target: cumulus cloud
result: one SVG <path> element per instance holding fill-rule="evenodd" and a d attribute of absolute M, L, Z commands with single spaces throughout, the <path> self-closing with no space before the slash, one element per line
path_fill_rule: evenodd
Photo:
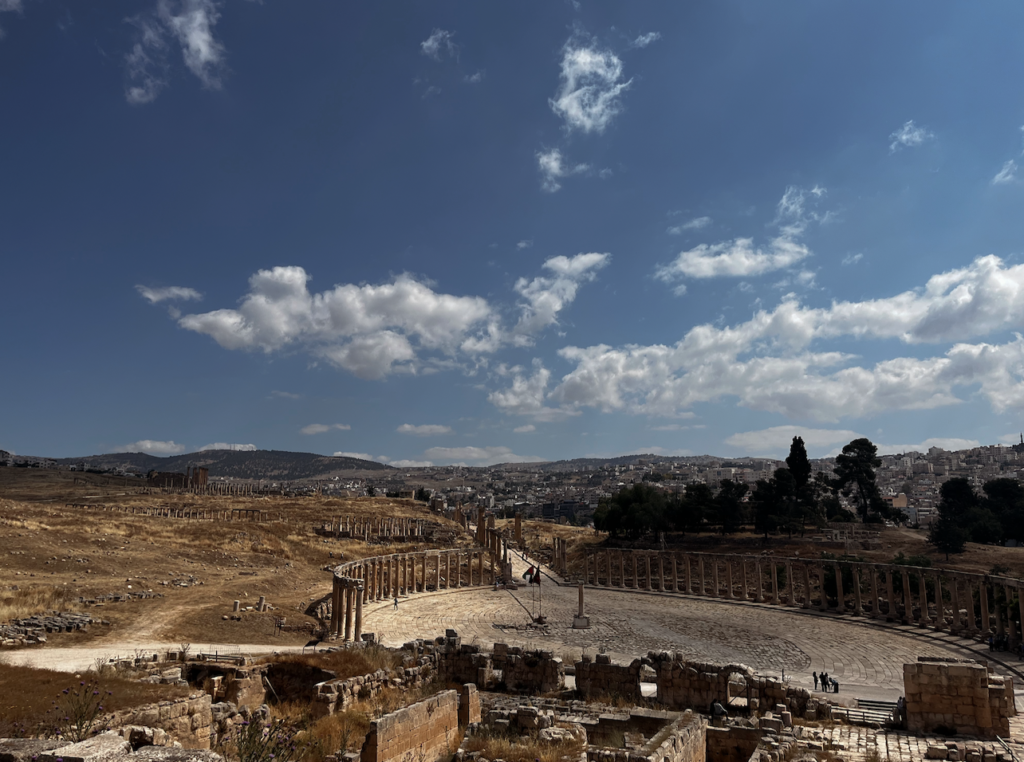
<path fill-rule="evenodd" d="M 535 431 L 536 427 L 532 424 L 528 424 L 526 425 L 520 426 L 513 429 L 514 433 L 531 433 Z"/>
<path fill-rule="evenodd" d="M 511 387 L 488 394 L 488 400 L 502 411 L 514 415 L 528 416 L 540 422 L 561 421 L 580 412 L 572 410 L 548 407 L 545 403 L 548 393 L 547 389 L 551 373 L 537 360 L 533 360 L 534 371 L 532 375 L 525 375 L 522 368 L 514 368 L 510 370 L 513 379 Z"/>
<path fill-rule="evenodd" d="M 227 450 L 245 452 L 252 452 L 258 449 L 255 444 L 247 443 L 238 443 L 214 442 L 199 448 L 199 452 L 213 450 Z"/>
<path fill-rule="evenodd" d="M 435 28 L 429 37 L 420 44 L 422 54 L 439 61 L 446 56 L 453 57 L 457 57 L 457 47 L 453 41 L 454 33 L 444 30 Z"/>
<path fill-rule="evenodd" d="M 560 180 L 566 177 L 588 171 L 590 166 L 584 163 L 572 166 L 568 165 L 559 149 L 537 152 L 538 167 L 542 178 L 541 186 L 544 191 L 553 193 L 561 188 Z"/>
<path fill-rule="evenodd" d="M 667 233 L 673 235 L 679 235 L 688 230 L 699 230 L 711 224 L 712 218 L 708 216 L 702 216 L 690 220 L 682 224 L 667 228 Z"/>
<path fill-rule="evenodd" d="M 172 441 L 148 440 L 140 440 L 117 448 L 116 447 L 115 452 L 141 452 L 153 455 L 172 455 L 179 454 L 185 451 L 185 446 Z"/>
<path fill-rule="evenodd" d="M 309 435 L 321 434 L 333 430 L 350 430 L 351 426 L 347 424 L 323 424 L 316 423 L 305 426 L 300 430 L 302 434 Z"/>
<path fill-rule="evenodd" d="M 525 239 L 519 241 L 516 245 L 517 249 L 521 250 L 525 249 L 532 248 L 534 243 L 532 239 Z"/>
<path fill-rule="evenodd" d="M 563 119 L 568 130 L 579 130 L 583 132 L 603 132 L 610 123 L 622 110 L 620 95 L 631 85 L 631 80 L 623 81 L 623 63 L 611 50 L 603 49 L 594 41 L 575 35 L 563 45 L 559 89 L 549 103 L 554 112 Z"/>
<path fill-rule="evenodd" d="M 0 0 L 0 13 L 11 12 L 22 12 L 23 8 L 22 0 Z M 6 35 L 2 27 L 0 27 L 0 40 L 2 40 Z"/>
<path fill-rule="evenodd" d="M 532 335 L 557 322 L 558 314 L 575 299 L 579 286 L 596 278 L 596 272 L 607 265 L 611 258 L 609 253 L 581 253 L 572 257 L 558 256 L 546 260 L 542 267 L 552 274 L 531 279 L 521 278 L 515 284 L 515 290 L 524 300 L 520 306 L 522 315 L 513 331 L 520 345 L 529 343 Z"/>
<path fill-rule="evenodd" d="M 127 20 L 137 29 L 136 41 L 125 57 L 126 99 L 132 104 L 145 104 L 153 101 L 167 84 L 168 65 L 166 59 L 170 39 L 180 47 L 185 65 L 208 89 L 220 89 L 225 68 L 225 48 L 214 36 L 213 30 L 220 18 L 220 4 L 214 0 L 159 0 L 153 12 L 139 15 Z"/>
<path fill-rule="evenodd" d="M 734 396 L 742 406 L 798 418 L 831 421 L 901 409 L 930 409 L 959 403 L 958 388 L 974 388 L 997 412 L 1024 407 L 1024 340 L 1019 336 L 1005 344 L 969 344 L 966 340 L 1024 326 L 1024 265 L 1006 267 L 997 256 L 979 258 L 967 267 L 935 275 L 922 288 L 891 297 L 860 302 L 834 302 L 829 308 L 806 309 L 794 298 L 786 298 L 775 310 L 760 310 L 749 321 L 730 327 L 696 326 L 674 345 L 564 347 L 559 355 L 576 366 L 549 392 L 549 376 L 536 372 L 532 378 L 517 376 L 518 387 L 492 395 L 492 402 L 504 409 L 529 411 L 554 402 L 560 411 L 575 411 L 583 407 L 657 415 L 675 414 L 698 403 Z M 898 357 L 859 367 L 854 356 L 834 351 L 813 351 L 811 343 L 844 336 L 897 340 L 909 344 L 957 342 L 943 354 L 931 357 Z"/>
<path fill-rule="evenodd" d="M 463 77 L 463 81 L 470 84 L 478 84 L 483 81 L 486 75 L 484 70 L 479 70 L 471 75 L 466 75 Z"/>
<path fill-rule="evenodd" d="M 174 286 L 159 288 L 151 288 L 140 285 L 136 285 L 136 289 L 140 294 L 144 298 L 152 304 L 168 300 L 201 300 L 202 296 L 199 292 L 191 288 Z"/>
<path fill-rule="evenodd" d="M 714 244 L 701 244 L 689 250 L 681 252 L 672 263 L 658 268 L 655 274 L 657 278 L 667 283 L 676 283 L 682 278 L 747 277 L 759 275 L 793 266 L 811 255 L 809 248 L 799 240 L 810 221 L 819 221 L 824 218 L 807 208 L 810 200 L 821 197 L 825 191 L 818 186 L 808 190 L 791 187 L 787 188 L 777 207 L 777 215 L 773 223 L 779 227 L 779 233 L 764 246 L 755 246 L 752 238 L 740 238 Z M 685 292 L 685 286 L 676 290 Z"/>
<path fill-rule="evenodd" d="M 539 462 L 545 459 L 532 456 L 523 456 L 513 453 L 510 448 L 502 446 L 479 447 L 468 446 L 464 447 L 436 447 L 430 448 L 424 452 L 424 456 L 432 461 L 468 461 L 473 462 L 477 465 L 492 465 L 498 463 L 527 462 Z"/>
<path fill-rule="evenodd" d="M 894 153 L 904 147 L 917 147 L 929 140 L 933 139 L 935 135 L 923 127 L 916 126 L 913 120 L 909 120 L 897 130 L 890 135 L 890 153 Z"/>
<path fill-rule="evenodd" d="M 375 379 L 400 370 L 410 371 L 418 349 L 453 354 L 479 329 L 485 335 L 493 312 L 485 299 L 441 294 L 406 274 L 382 285 L 343 284 L 314 295 L 307 288 L 308 275 L 302 267 L 279 267 L 260 271 L 250 278 L 250 290 L 238 308 L 182 316 L 178 323 L 184 328 L 209 335 L 224 348 L 272 352 L 296 343 L 304 345 L 316 355 L 362 378 Z"/>
<path fill-rule="evenodd" d="M 396 433 L 418 436 L 430 436 L 448 434 L 452 433 L 451 427 L 443 425 L 419 425 L 403 424 L 396 428 Z"/>
<path fill-rule="evenodd" d="M 844 257 L 841 262 L 843 266 L 849 266 L 855 264 L 859 262 L 863 259 L 863 253 L 858 253 L 854 254 L 851 254 Z"/>
<path fill-rule="evenodd" d="M 741 432 L 732 435 L 725 440 L 725 444 L 735 448 L 742 454 L 767 454 L 784 455 L 788 453 L 793 437 L 802 437 L 806 446 L 817 448 L 829 447 L 836 444 L 845 444 L 862 436 L 856 432 L 848 430 L 818 429 L 789 425 L 782 425 L 761 430 Z"/>
<path fill-rule="evenodd" d="M 1006 162 L 998 173 L 992 178 L 991 183 L 993 185 L 1007 184 L 1013 182 L 1016 178 L 1016 172 L 1018 168 L 1016 161 L 1011 159 Z"/>
<path fill-rule="evenodd" d="M 642 34 L 635 38 L 632 43 L 632 46 L 636 48 L 644 48 L 661 38 L 661 34 L 658 32 L 651 32 Z"/>

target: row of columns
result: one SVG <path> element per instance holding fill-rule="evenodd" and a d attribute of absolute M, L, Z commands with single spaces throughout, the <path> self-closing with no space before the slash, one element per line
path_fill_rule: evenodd
<path fill-rule="evenodd" d="M 245 509 L 213 510 L 182 506 L 178 507 L 170 506 L 129 506 L 109 504 L 66 503 L 64 509 L 89 509 L 120 513 L 130 515 L 136 515 L 193 520 L 226 521 L 238 520 L 255 521 L 267 521 L 269 514 L 265 511 Z"/>
<path fill-rule="evenodd" d="M 393 537 L 423 537 L 426 532 L 426 522 L 420 519 L 413 519 L 394 517 L 381 517 L 367 520 L 363 518 L 347 516 L 335 518 L 323 524 L 323 529 L 330 533 L 343 534 L 354 537 L 358 536 Z"/>
<path fill-rule="evenodd" d="M 744 600 L 878 618 L 971 636 L 1006 635 L 1014 646 L 1021 641 L 1017 621 L 1024 621 L 1024 601 L 1020 580 L 907 566 L 753 556 L 723 556 L 703 554 L 675 554 L 605 550 L 585 557 L 584 580 L 594 586 L 667 591 L 732 600 Z M 834 579 L 834 598 L 825 591 L 828 577 Z M 947 596 L 950 616 L 947 622 Z"/>

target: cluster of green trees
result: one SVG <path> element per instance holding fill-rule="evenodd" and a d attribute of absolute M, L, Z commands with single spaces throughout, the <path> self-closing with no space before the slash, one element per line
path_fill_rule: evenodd
<path fill-rule="evenodd" d="M 837 457 L 833 477 L 820 473 L 814 479 L 802 437 L 794 437 L 785 467 L 777 469 L 769 480 L 758 480 L 747 501 L 748 486 L 725 479 L 716 495 L 705 483 L 688 484 L 682 494 L 671 494 L 645 483 L 626 488 L 601 504 L 595 514 L 595 528 L 615 535 L 636 538 L 650 532 L 669 531 L 697 531 L 715 526 L 723 533 L 731 533 L 752 524 L 758 532 L 798 532 L 808 525 L 820 525 L 827 521 L 854 521 L 858 514 L 863 522 L 897 517 L 887 502 L 882 499 L 876 483 L 874 469 L 880 465 L 876 446 L 867 439 L 857 439 L 849 443 Z M 851 499 L 857 510 L 857 515 L 841 506 L 839 494 Z"/>
<path fill-rule="evenodd" d="M 946 481 L 940 488 L 939 516 L 930 529 L 929 540 L 941 552 L 948 554 L 962 552 L 967 541 L 982 543 L 1001 543 L 1007 540 L 1024 541 L 1024 487 L 1014 478 L 1001 478 L 989 481 L 983 485 L 983 494 L 979 496 L 966 478 L 958 477 Z"/>

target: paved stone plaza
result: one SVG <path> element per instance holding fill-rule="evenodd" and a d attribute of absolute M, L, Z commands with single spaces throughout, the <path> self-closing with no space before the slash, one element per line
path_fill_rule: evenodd
<path fill-rule="evenodd" d="M 541 593 L 536 586 L 523 585 L 516 591 L 476 588 L 420 594 L 401 599 L 397 611 L 391 601 L 368 604 L 364 629 L 379 633 L 387 645 L 399 645 L 411 639 L 437 636 L 452 627 L 464 640 L 486 646 L 498 642 L 548 648 L 567 659 L 578 659 L 583 650 L 608 653 L 616 660 L 629 660 L 650 650 L 682 652 L 685 659 L 747 664 L 763 674 L 784 675 L 795 684 L 813 688 L 811 671 L 826 671 L 840 682 L 840 699 L 863 697 L 894 699 L 903 693 L 903 664 L 924 656 L 988 657 L 989 653 L 970 641 L 909 626 L 882 626 L 860 619 L 781 609 L 767 604 L 735 603 L 680 595 L 587 588 L 586 609 L 592 628 L 574 631 L 570 626 L 577 609 L 577 588 L 559 586 L 545 576 Z M 548 624 L 546 631 L 530 627 L 531 614 L 540 611 L 539 595 Z M 526 567 L 516 561 L 517 575 Z"/>

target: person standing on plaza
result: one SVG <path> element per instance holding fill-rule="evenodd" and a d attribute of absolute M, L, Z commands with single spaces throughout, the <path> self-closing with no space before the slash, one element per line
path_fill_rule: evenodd
<path fill-rule="evenodd" d="M 812 672 L 812 675 L 814 683 L 814 689 L 816 692 L 819 688 L 819 677 L 817 672 Z"/>

